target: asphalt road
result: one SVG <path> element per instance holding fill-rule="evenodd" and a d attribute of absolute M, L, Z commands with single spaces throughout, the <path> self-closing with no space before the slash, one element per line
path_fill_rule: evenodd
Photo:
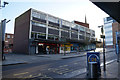
<path fill-rule="evenodd" d="M 79 78 L 77 77 L 81 78 L 80 74 L 81 75 L 86 74 L 86 65 L 87 67 L 86 63 L 87 57 L 85 56 L 81 56 L 83 57 L 79 57 L 73 58 L 65 59 L 50 61 L 45 61 L 41 63 L 41 62 L 32 63 L 26 64 L 13 65 L 9 66 L 3 66 L 2 70 L 3 70 L 2 74 L 3 78 L 51 78 L 49 79 L 56 78 L 77 78 L 75 77 Z M 117 59 L 115 52 L 107 52 L 106 55 L 106 62 L 108 66 L 111 62 L 116 61 L 116 57 Z M 100 54 L 101 60 L 101 66 L 104 66 L 102 65 L 103 59 L 103 55 L 102 53 Z M 84 77 L 86 76 L 81 76 Z"/>

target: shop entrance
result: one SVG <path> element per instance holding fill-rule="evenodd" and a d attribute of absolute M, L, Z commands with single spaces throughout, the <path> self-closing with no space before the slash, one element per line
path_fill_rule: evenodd
<path fill-rule="evenodd" d="M 59 53 L 59 44 L 46 43 L 38 43 L 38 54 L 47 54 L 47 53 L 51 54 L 55 54 Z"/>
<path fill-rule="evenodd" d="M 44 45 L 40 43 L 38 45 L 38 54 L 44 54 L 45 50 L 44 52 Z"/>
<path fill-rule="evenodd" d="M 43 46 L 38 46 L 38 53 L 42 54 L 43 52 Z"/>

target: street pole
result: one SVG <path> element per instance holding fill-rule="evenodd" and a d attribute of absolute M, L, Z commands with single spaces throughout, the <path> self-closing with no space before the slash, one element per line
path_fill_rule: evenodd
<path fill-rule="evenodd" d="M 6 23 L 6 19 L 5 19 L 1 21 L 1 25 L 2 35 L 2 60 L 5 60 L 4 51 L 4 45 L 5 37 L 5 33 Z"/>
<path fill-rule="evenodd" d="M 0 26 L 1 31 L 0 36 L 1 34 L 1 38 L 2 42 L 1 40 L 2 46 L 2 52 L 1 50 L 2 54 L 2 60 L 5 60 L 4 51 L 4 45 L 5 39 L 5 35 L 6 23 L 7 23 L 11 20 L 6 21 L 6 19 L 5 19 L 1 21 L 1 28 Z"/>
<path fill-rule="evenodd" d="M 104 71 L 106 71 L 106 65 L 105 62 L 106 64 L 105 55 L 105 49 L 104 42 L 105 44 L 104 39 L 103 37 L 103 59 L 104 63 L 103 61 L 104 65 Z"/>
<path fill-rule="evenodd" d="M 0 21 L 0 61 L 2 61 L 2 26 Z"/>
<path fill-rule="evenodd" d="M 6 23 L 8 23 L 10 20 L 6 22 L 6 20 L 6 19 L 2 20 L 1 19 L 0 28 L 0 32 L 1 30 L 0 35 L 0 44 L 1 42 L 0 46 L 1 44 L 0 48 L 1 52 L 0 53 L 2 53 L 2 60 L 5 60 L 5 56 L 3 55 L 4 53 L 4 43 L 5 35 L 5 31 Z M 4 7 L 10 3 L 7 2 L 3 2 L 3 5 L 1 5 L 1 0 L 0 1 L 0 9 L 4 8 Z"/>
<path fill-rule="evenodd" d="M 65 52 L 66 52 L 65 49 L 66 51 L 65 45 L 64 43 L 64 56 L 66 55 Z"/>
<path fill-rule="evenodd" d="M 118 40 L 117 38 L 118 32 L 116 32 L 116 50 L 117 58 L 117 62 L 119 62 L 119 51 Z"/>
<path fill-rule="evenodd" d="M 105 45 L 104 44 L 105 44 L 104 40 L 105 36 L 103 35 L 104 33 L 103 24 L 102 26 L 97 26 L 100 28 L 101 27 L 101 31 L 103 38 L 102 36 L 103 39 L 103 65 L 104 63 L 103 67 L 103 71 L 106 71 L 106 66 L 105 62 L 106 64 L 105 55 Z"/>

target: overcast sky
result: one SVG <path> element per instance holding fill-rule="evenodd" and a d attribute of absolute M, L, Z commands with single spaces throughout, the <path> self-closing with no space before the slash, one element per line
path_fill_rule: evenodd
<path fill-rule="evenodd" d="M 96 34 L 96 37 L 99 38 L 100 34 L 100 28 L 99 30 L 98 26 L 103 25 L 103 18 L 110 16 L 108 15 L 99 8 L 93 4 L 93 3 L 88 0 L 2 0 L 2 2 L 5 1 L 9 2 L 9 4 L 5 6 L 7 7 L 1 9 L 2 13 L 2 19 L 5 19 L 5 17 L 8 21 L 9 19 L 12 20 L 8 23 L 7 24 L 6 29 L 6 33 L 14 33 L 14 22 L 15 18 L 21 14 L 26 11 L 30 8 L 31 8 L 47 13 L 60 18 L 70 21 L 76 20 L 81 22 L 85 22 L 85 14 L 86 16 L 88 24 L 89 22 L 90 28 L 91 29 L 95 30 Z"/>

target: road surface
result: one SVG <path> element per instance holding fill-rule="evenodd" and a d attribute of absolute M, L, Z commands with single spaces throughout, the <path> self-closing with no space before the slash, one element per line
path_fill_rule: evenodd
<path fill-rule="evenodd" d="M 45 61 L 41 63 L 42 62 L 37 62 L 25 64 L 13 65 L 7 66 L 3 66 L 3 72 L 2 74 L 3 78 L 51 78 L 49 79 L 56 78 L 84 78 L 86 74 L 86 65 L 87 67 L 86 62 L 87 58 L 86 56 L 82 56 L 82 57 L 71 58 L 67 59 L 63 59 L 51 61 Z M 108 65 L 114 61 L 116 61 L 117 58 L 115 52 L 107 52 L 106 55 L 106 64 Z M 101 52 L 100 56 L 101 60 L 101 66 L 103 66 L 103 55 Z"/>

